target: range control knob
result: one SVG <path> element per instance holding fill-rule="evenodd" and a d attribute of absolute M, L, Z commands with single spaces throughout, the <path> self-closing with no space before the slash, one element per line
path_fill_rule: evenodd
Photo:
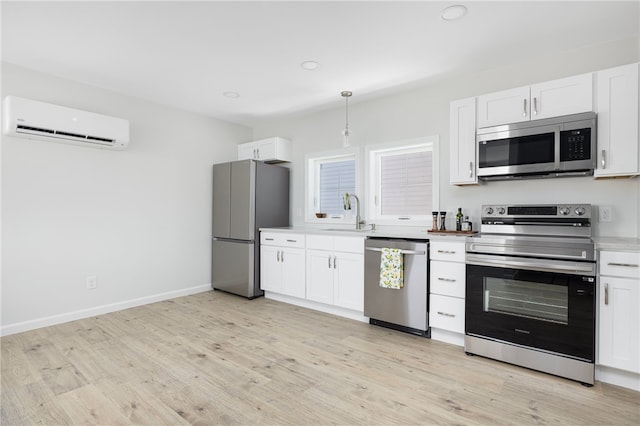
<path fill-rule="evenodd" d="M 564 216 L 568 215 L 570 212 L 570 208 L 568 207 L 561 207 L 559 211 L 560 214 Z"/>
<path fill-rule="evenodd" d="M 492 207 L 489 207 L 485 208 L 485 214 L 492 215 L 494 211 Z"/>
<path fill-rule="evenodd" d="M 504 207 L 497 207 L 497 209 L 496 209 L 498 214 L 505 214 L 505 210 L 506 211 Z"/>
<path fill-rule="evenodd" d="M 575 210 L 576 215 L 580 216 L 584 215 L 586 211 L 584 207 L 577 207 Z"/>

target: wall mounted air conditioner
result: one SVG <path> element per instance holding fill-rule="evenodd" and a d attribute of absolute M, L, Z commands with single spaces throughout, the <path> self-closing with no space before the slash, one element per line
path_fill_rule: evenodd
<path fill-rule="evenodd" d="M 125 149 L 129 142 L 129 121 L 124 119 L 99 114 L 8 95 L 4 101 L 4 114 L 3 131 L 6 135 L 18 137 L 51 141 L 98 148 L 115 149 Z"/>

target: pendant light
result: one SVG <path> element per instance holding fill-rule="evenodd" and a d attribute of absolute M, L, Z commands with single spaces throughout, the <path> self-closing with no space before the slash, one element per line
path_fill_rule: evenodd
<path fill-rule="evenodd" d="M 349 147 L 350 143 L 349 139 L 350 133 L 348 121 L 348 99 L 352 96 L 352 92 L 350 91 L 342 91 L 341 96 L 345 98 L 345 108 L 346 114 L 345 123 L 345 127 L 342 132 L 343 140 L 343 147 Z"/>

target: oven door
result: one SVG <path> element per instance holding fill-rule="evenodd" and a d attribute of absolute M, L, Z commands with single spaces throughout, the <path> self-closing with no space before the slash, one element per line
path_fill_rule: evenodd
<path fill-rule="evenodd" d="M 504 267 L 473 265 L 468 264 L 466 268 L 466 286 L 465 333 L 547 351 L 591 362 L 595 360 L 595 278 L 593 274 L 583 275 L 564 272 L 537 271 L 511 267 Z"/>

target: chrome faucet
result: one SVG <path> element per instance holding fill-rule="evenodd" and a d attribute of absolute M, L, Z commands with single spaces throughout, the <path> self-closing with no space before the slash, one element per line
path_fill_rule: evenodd
<path fill-rule="evenodd" d="M 360 202 L 359 198 L 355 195 L 354 194 L 346 193 L 345 196 L 345 200 L 347 201 L 346 205 L 350 205 L 348 202 L 351 197 L 353 197 L 356 201 L 356 229 L 358 230 L 362 229 L 362 225 L 365 225 L 365 221 L 361 219 L 360 211 Z"/>

